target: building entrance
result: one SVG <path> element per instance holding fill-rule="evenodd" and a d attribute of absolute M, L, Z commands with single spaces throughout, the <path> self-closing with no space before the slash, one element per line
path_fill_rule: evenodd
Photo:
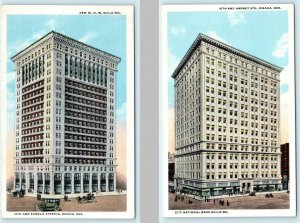
<path fill-rule="evenodd" d="M 240 192 L 243 193 L 249 193 L 253 192 L 253 180 L 241 180 L 240 183 Z"/>

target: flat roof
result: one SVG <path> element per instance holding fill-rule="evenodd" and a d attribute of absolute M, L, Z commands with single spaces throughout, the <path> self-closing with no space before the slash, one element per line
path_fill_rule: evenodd
<path fill-rule="evenodd" d="M 108 55 L 112 56 L 116 58 L 120 61 L 121 59 L 120 57 L 116 56 L 99 49 L 84 43 L 70 37 L 55 31 L 50 31 L 50 32 L 46 34 L 37 40 L 21 51 L 13 56 L 13 57 L 10 58 L 13 60 L 14 60 L 14 58 L 21 54 L 29 48 L 40 41 L 45 37 L 51 34 L 55 34 L 71 40 L 83 45 L 89 47 L 102 53 L 104 53 Z"/>
<path fill-rule="evenodd" d="M 177 67 L 174 71 L 172 75 L 173 78 L 175 78 L 194 51 L 201 42 L 206 42 L 216 46 L 219 48 L 223 49 L 232 53 L 240 56 L 244 58 L 255 62 L 262 65 L 279 72 L 283 70 L 284 69 L 280 67 L 270 63 L 257 57 L 245 52 L 228 45 L 215 39 L 201 33 L 199 33 L 197 37 L 192 44 Z"/>

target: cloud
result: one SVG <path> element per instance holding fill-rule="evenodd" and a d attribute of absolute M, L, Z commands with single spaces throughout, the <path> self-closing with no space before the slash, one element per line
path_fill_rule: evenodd
<path fill-rule="evenodd" d="M 171 33 L 176 36 L 180 35 L 184 35 L 186 32 L 186 31 L 185 27 L 179 26 L 175 26 L 177 27 L 171 27 Z"/>
<path fill-rule="evenodd" d="M 283 144 L 289 142 L 289 101 L 290 101 L 288 92 L 284 92 L 286 93 L 280 95 L 280 144 Z"/>
<path fill-rule="evenodd" d="M 32 39 L 34 37 L 31 37 L 23 41 L 17 42 L 8 46 L 8 56 L 11 57 L 18 52 L 19 52 L 24 49 L 33 42 Z"/>
<path fill-rule="evenodd" d="M 228 18 L 230 23 L 230 26 L 234 26 L 245 21 L 244 15 L 243 14 L 238 12 L 233 12 L 231 11 L 227 13 Z"/>
<path fill-rule="evenodd" d="M 125 102 L 117 109 L 116 114 L 117 118 L 117 122 L 120 123 L 125 122 L 127 117 L 126 118 L 127 112 L 127 103 Z"/>
<path fill-rule="evenodd" d="M 46 26 L 51 30 L 55 30 L 56 26 L 56 23 L 54 19 L 51 19 L 46 22 Z"/>
<path fill-rule="evenodd" d="M 10 83 L 15 82 L 15 72 L 10 72 L 8 73 L 7 73 L 6 77 L 6 81 L 7 85 L 12 84 Z"/>
<path fill-rule="evenodd" d="M 15 105 L 14 107 L 15 99 L 15 92 L 12 90 L 7 90 L 7 110 L 10 111 L 14 112 L 15 110 Z"/>
<path fill-rule="evenodd" d="M 291 66 L 287 65 L 282 71 L 280 74 L 280 85 L 281 89 L 280 100 L 280 143 L 282 144 L 288 142 L 289 142 L 289 104 L 291 100 L 290 99 L 289 84 L 293 84 L 291 78 L 294 74 L 291 70 Z"/>
<path fill-rule="evenodd" d="M 210 31 L 206 32 L 206 35 L 211 37 L 212 38 L 213 38 L 220 41 L 224 43 L 227 43 L 227 41 L 221 37 L 214 31 Z"/>
<path fill-rule="evenodd" d="M 272 53 L 272 55 L 278 58 L 282 58 L 285 57 L 288 51 L 288 34 L 286 33 L 284 33 L 277 42 L 276 44 L 276 48 Z"/>
<path fill-rule="evenodd" d="M 168 118 L 169 124 L 168 122 L 169 134 L 169 152 L 174 153 L 175 151 L 175 119 L 174 108 L 169 108 L 168 114 Z"/>
<path fill-rule="evenodd" d="M 17 53 L 23 50 L 30 45 L 35 41 L 37 40 L 47 33 L 47 31 L 40 31 L 35 33 L 34 33 L 28 38 L 24 40 L 11 44 L 8 48 L 8 56 L 11 57 Z"/>
<path fill-rule="evenodd" d="M 7 145 L 6 154 L 6 178 L 12 177 L 14 174 L 14 168 L 13 163 L 14 165 L 14 159 L 13 159 L 15 151 L 15 136 L 14 129 L 8 129 L 6 135 L 6 140 Z"/>
<path fill-rule="evenodd" d="M 93 39 L 97 36 L 96 32 L 87 32 L 84 36 L 79 39 L 80 42 L 86 43 L 92 39 Z"/>
<path fill-rule="evenodd" d="M 127 138 L 126 124 L 124 123 L 122 124 L 118 124 L 116 130 L 116 145 L 117 171 L 124 175 L 124 176 L 128 175 L 126 174 L 127 158 Z"/>
<path fill-rule="evenodd" d="M 56 21 L 54 19 L 50 19 L 44 23 L 44 26 L 47 28 L 38 31 L 34 33 L 26 39 L 24 41 L 24 39 L 18 42 L 14 43 L 9 46 L 8 47 L 8 56 L 11 57 L 18 52 L 19 52 L 27 47 L 35 41 L 42 37 L 44 35 L 48 33 L 49 31 L 54 30 L 56 29 L 57 25 Z"/>
<path fill-rule="evenodd" d="M 41 38 L 43 36 L 49 32 L 45 30 L 43 31 L 37 32 L 32 35 L 32 37 L 33 41 L 32 42 Z"/>
<path fill-rule="evenodd" d="M 169 74 L 172 74 L 178 65 L 180 61 L 180 58 L 172 53 L 171 53 L 169 49 L 168 58 L 168 70 Z"/>
<path fill-rule="evenodd" d="M 291 67 L 288 65 L 281 71 L 280 76 L 280 83 L 281 87 L 284 86 L 289 85 L 289 84 L 291 81 L 291 73 L 292 75 Z"/>

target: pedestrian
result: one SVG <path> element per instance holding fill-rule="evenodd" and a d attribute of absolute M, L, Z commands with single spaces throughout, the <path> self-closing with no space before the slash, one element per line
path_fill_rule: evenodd
<path fill-rule="evenodd" d="M 229 201 L 227 199 L 227 206 L 229 206 Z"/>

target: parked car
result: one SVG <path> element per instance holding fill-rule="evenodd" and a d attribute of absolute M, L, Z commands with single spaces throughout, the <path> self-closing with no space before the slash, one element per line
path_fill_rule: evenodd
<path fill-rule="evenodd" d="M 42 199 L 41 203 L 40 203 L 36 206 L 36 210 L 39 211 L 59 211 L 60 199 L 48 198 L 44 198 L 46 199 Z"/>
<path fill-rule="evenodd" d="M 255 192 L 252 192 L 248 195 L 251 196 L 256 196 Z"/>
<path fill-rule="evenodd" d="M 171 193 L 175 193 L 175 189 L 173 188 L 169 188 L 169 192 Z"/>

